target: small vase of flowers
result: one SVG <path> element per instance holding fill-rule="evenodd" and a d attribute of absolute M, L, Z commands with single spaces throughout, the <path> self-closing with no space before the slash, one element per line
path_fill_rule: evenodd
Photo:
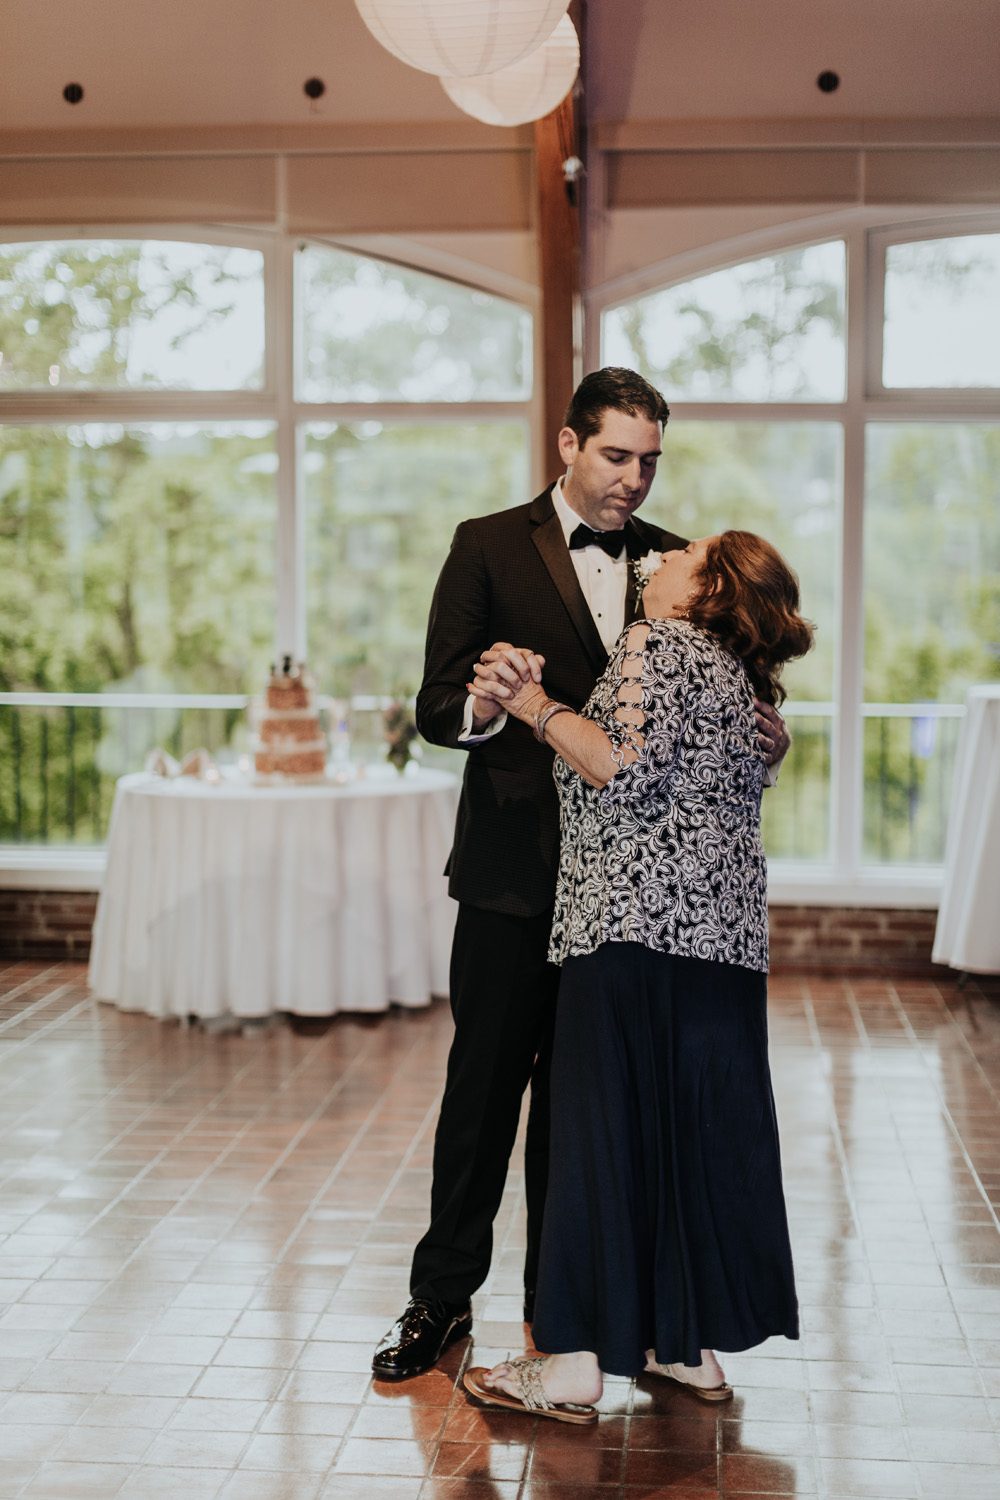
<path fill-rule="evenodd" d="M 419 734 L 412 714 L 405 702 L 395 698 L 383 712 L 383 737 L 388 746 L 386 758 L 401 774 L 414 754 L 414 742 Z"/>

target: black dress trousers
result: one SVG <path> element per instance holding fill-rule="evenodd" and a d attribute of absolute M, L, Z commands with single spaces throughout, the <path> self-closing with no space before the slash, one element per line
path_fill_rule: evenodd
<path fill-rule="evenodd" d="M 532 917 L 511 916 L 460 903 L 451 958 L 451 1007 L 456 1025 L 435 1139 L 430 1227 L 413 1252 L 411 1294 L 457 1304 L 466 1302 L 485 1280 L 491 1261 L 494 1220 L 500 1205 L 526 1086 L 532 1085 L 525 1154 L 527 1221 L 526 1288 L 535 1286 L 548 1165 L 549 1073 L 559 969 L 546 960 L 553 913 L 549 910 Z"/>

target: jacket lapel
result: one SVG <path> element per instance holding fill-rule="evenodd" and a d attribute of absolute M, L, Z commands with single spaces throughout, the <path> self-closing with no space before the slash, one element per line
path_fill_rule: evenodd
<path fill-rule="evenodd" d="M 531 538 L 561 598 L 596 674 L 603 672 L 608 658 L 598 630 L 579 583 L 551 497 L 551 487 L 534 501 L 529 514 L 532 527 Z"/>
<path fill-rule="evenodd" d="M 626 584 L 624 618 L 624 626 L 630 626 L 639 616 L 639 602 L 637 582 L 633 564 L 655 545 L 646 540 L 640 533 L 635 521 L 631 519 L 626 523 L 625 532 L 627 579 Z"/>
<path fill-rule="evenodd" d="M 643 617 L 640 603 L 638 587 L 632 564 L 651 551 L 664 551 L 682 548 L 687 545 L 685 539 L 650 525 L 634 515 L 626 524 L 626 552 L 629 574 L 626 590 L 624 622 L 628 626 Z"/>

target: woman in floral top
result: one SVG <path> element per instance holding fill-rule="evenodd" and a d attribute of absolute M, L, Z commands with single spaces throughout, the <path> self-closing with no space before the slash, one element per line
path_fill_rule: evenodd
<path fill-rule="evenodd" d="M 549 959 L 562 967 L 553 1069 L 551 1155 L 533 1338 L 549 1355 L 468 1371 L 465 1386 L 484 1401 L 574 1422 L 594 1421 L 604 1373 L 631 1377 L 645 1370 L 678 1382 L 704 1401 L 732 1396 L 714 1350 L 745 1350 L 774 1335 L 798 1336 L 797 1310 L 767 1053 L 766 1012 L 767 933 L 766 866 L 758 828 L 764 773 L 752 698 L 781 703 L 781 665 L 810 649 L 813 630 L 800 616 L 796 577 L 767 541 L 732 530 L 665 555 L 642 595 L 646 619 L 625 629 L 581 715 L 549 700 L 541 686 L 544 660 L 522 650 L 477 673 L 471 692 L 496 699 L 556 749 L 555 775 L 561 798 L 562 847 Z"/>

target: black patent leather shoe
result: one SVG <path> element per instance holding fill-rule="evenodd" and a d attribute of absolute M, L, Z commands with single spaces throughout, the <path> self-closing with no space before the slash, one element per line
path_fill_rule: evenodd
<path fill-rule="evenodd" d="M 433 1368 L 449 1346 L 470 1334 L 472 1327 L 471 1305 L 457 1306 L 431 1299 L 414 1298 L 378 1346 L 372 1361 L 372 1370 L 377 1379 L 398 1380 L 416 1376 Z"/>
<path fill-rule="evenodd" d="M 535 1308 L 535 1289 L 526 1287 L 524 1291 L 523 1316 L 524 1322 L 530 1325 L 533 1321 Z"/>

